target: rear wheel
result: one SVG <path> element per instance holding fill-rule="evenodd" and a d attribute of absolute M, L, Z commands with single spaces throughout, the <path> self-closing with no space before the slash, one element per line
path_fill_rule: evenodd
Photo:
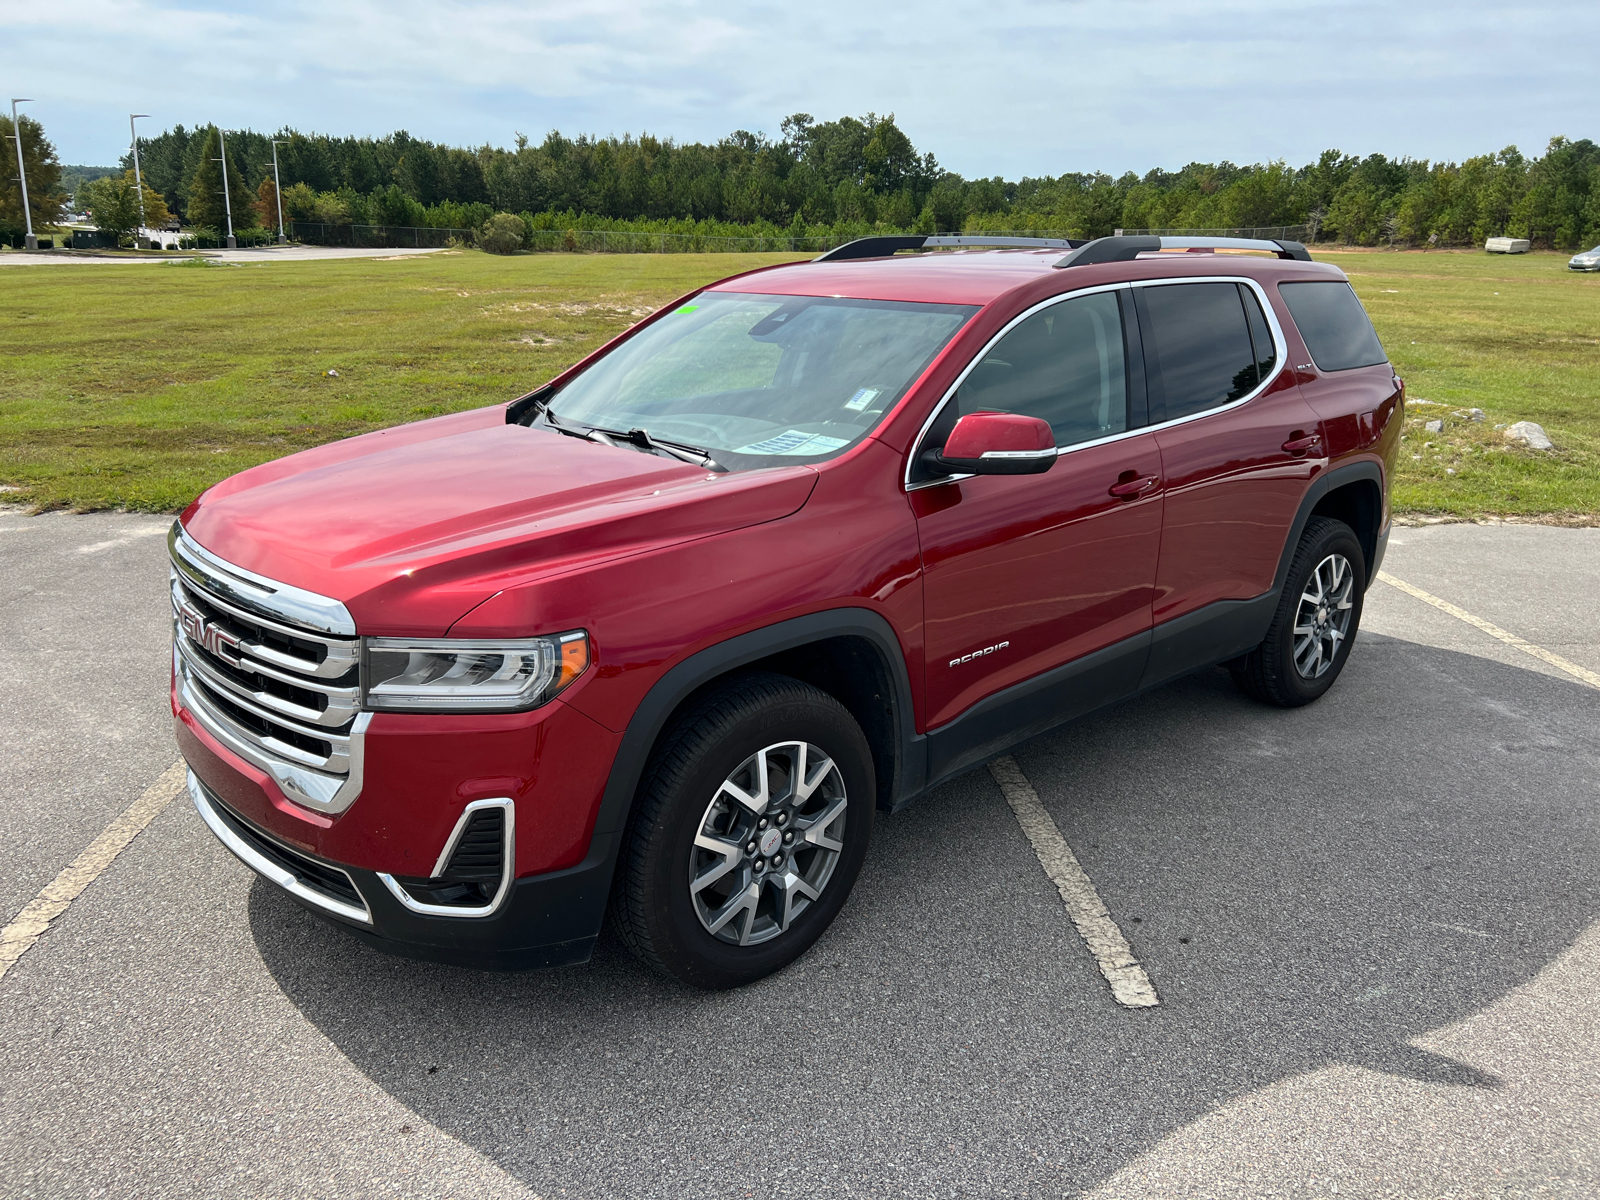
<path fill-rule="evenodd" d="M 639 958 L 691 985 L 725 989 L 754 981 L 792 962 L 822 934 L 844 904 L 865 856 L 874 814 L 875 785 L 870 751 L 858 724 L 832 696 L 789 677 L 763 674 L 745 677 L 698 702 L 666 731 L 647 770 L 613 901 L 614 923 L 624 941 Z"/>
<path fill-rule="evenodd" d="M 1343 669 L 1359 627 L 1365 584 L 1364 553 L 1351 527 L 1331 518 L 1315 517 L 1308 522 L 1290 566 L 1286 583 L 1266 638 L 1254 651 L 1229 666 L 1236 684 L 1255 699 L 1281 707 L 1298 707 L 1316 700 L 1330 688 Z"/>

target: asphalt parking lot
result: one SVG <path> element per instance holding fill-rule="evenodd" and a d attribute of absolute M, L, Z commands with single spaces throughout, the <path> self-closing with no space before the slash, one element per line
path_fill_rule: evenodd
<path fill-rule="evenodd" d="M 1600 1187 L 1600 687 L 1391 585 L 1377 582 L 1346 675 L 1320 704 L 1286 713 L 1248 703 L 1219 670 L 1190 678 L 1022 747 L 1014 757 L 1148 973 L 1159 1007 L 1117 1005 L 993 775 L 980 768 L 880 822 L 859 887 L 833 930 L 792 969 L 738 993 L 700 994 L 653 976 L 608 941 L 585 968 L 520 975 L 484 974 L 388 959 L 311 917 L 228 856 L 182 796 L 163 810 L 0 980 L 0 1193 L 9 1196 L 765 1197 L 770 1196 L 1589 1197 Z M 1 923 L 9 921 L 171 765 L 163 519 L 134 515 L 38 516 L 0 510 Z M 1590 673 L 1600 672 L 1600 530 L 1436 525 L 1395 531 L 1386 571 Z"/>

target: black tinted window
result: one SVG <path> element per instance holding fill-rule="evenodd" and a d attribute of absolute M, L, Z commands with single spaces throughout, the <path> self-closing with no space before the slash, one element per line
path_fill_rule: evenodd
<path fill-rule="evenodd" d="M 1335 371 L 1384 363 L 1387 358 L 1369 319 L 1349 284 L 1341 281 L 1281 283 L 1279 290 L 1317 367 L 1324 371 Z"/>
<path fill-rule="evenodd" d="M 1238 285 L 1231 282 L 1208 282 L 1142 288 L 1144 309 L 1149 318 L 1148 343 L 1153 349 L 1164 398 L 1164 411 L 1159 417 L 1152 412 L 1152 420 L 1176 419 L 1239 399 L 1255 388 L 1260 377 Z"/>
<path fill-rule="evenodd" d="M 1271 374 L 1276 362 L 1277 352 L 1269 328 L 1257 297 L 1251 289 L 1241 286 L 1240 290 L 1243 300 L 1260 379 L 1265 379 Z"/>
<path fill-rule="evenodd" d="M 990 349 L 961 386 L 957 399 L 961 416 L 978 410 L 1017 413 L 1042 418 L 1051 425 L 1057 446 L 1070 445 L 1127 429 L 1127 400 L 1124 346 L 1119 303 L 1116 293 L 1096 293 L 1051 306 L 1027 318 Z"/>

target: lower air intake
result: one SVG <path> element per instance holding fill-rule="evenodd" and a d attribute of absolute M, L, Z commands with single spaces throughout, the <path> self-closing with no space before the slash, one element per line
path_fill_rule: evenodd
<path fill-rule="evenodd" d="M 450 838 L 435 875 L 427 878 L 397 876 L 384 878 L 395 895 L 413 911 L 455 916 L 478 916 L 491 914 L 503 897 L 510 880 L 511 829 L 512 809 L 509 801 L 480 801 L 470 806 Z"/>

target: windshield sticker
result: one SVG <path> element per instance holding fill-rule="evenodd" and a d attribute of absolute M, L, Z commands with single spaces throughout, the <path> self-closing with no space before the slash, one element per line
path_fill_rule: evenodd
<path fill-rule="evenodd" d="M 857 390 L 845 404 L 844 408 L 851 411 L 862 412 L 880 393 L 879 389 L 862 388 Z"/>
<path fill-rule="evenodd" d="M 681 314 L 691 313 L 698 310 L 699 305 L 685 305 L 676 310 L 676 313 Z"/>
<path fill-rule="evenodd" d="M 743 454 L 799 456 L 824 453 L 837 449 L 847 444 L 847 439 L 834 438 L 818 434 L 810 434 L 800 431 L 792 430 L 739 448 L 734 452 Z"/>

